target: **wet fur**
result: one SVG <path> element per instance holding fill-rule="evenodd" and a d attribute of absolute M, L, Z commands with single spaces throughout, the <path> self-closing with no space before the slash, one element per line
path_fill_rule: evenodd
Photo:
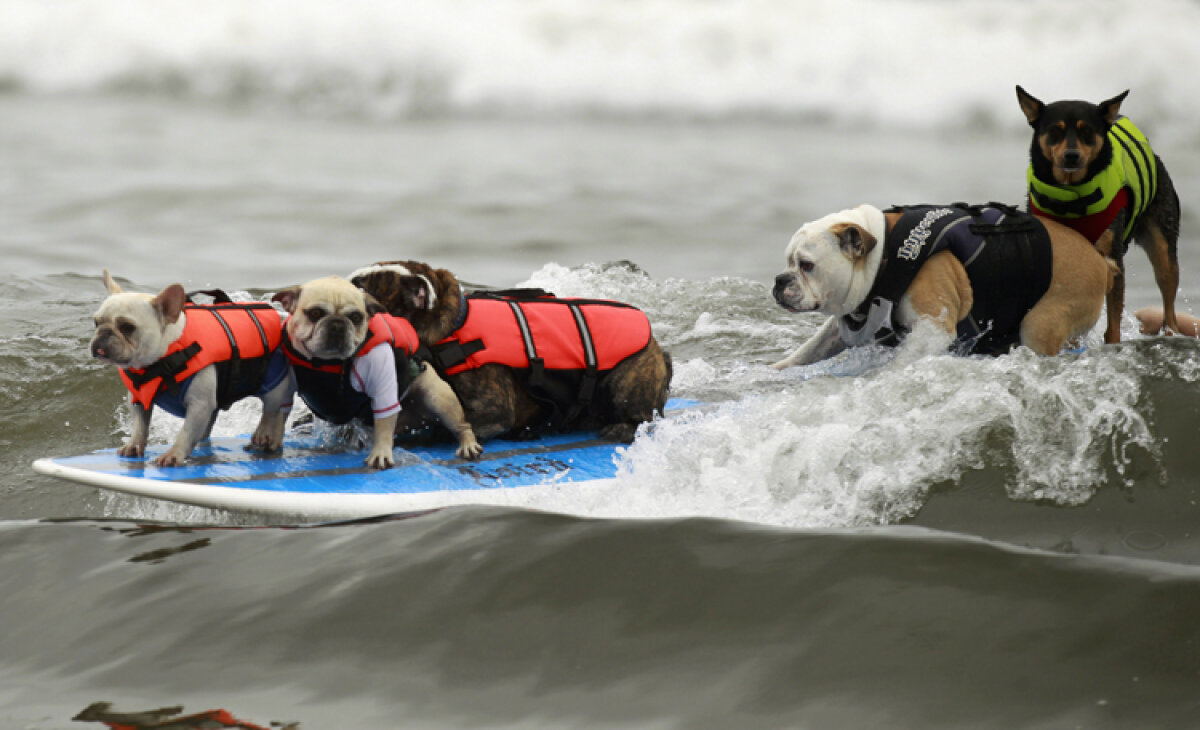
<path fill-rule="evenodd" d="M 368 294 L 340 277 L 324 277 L 299 286 L 293 286 L 276 293 L 272 299 L 281 303 L 290 315 L 285 326 L 293 346 L 305 356 L 338 359 L 350 358 L 358 350 L 369 334 L 369 317 L 385 308 Z M 412 381 L 400 413 L 373 420 L 373 444 L 366 461 L 371 468 L 389 468 L 394 466 L 393 443 L 395 433 L 429 417 L 438 421 L 454 434 L 458 443 L 457 457 L 470 460 L 478 459 L 482 452 L 475 435 L 465 420 L 461 406 L 449 387 L 431 368 L 426 368 Z M 315 310 L 320 315 L 315 322 L 309 319 L 309 310 Z"/>
<path fill-rule="evenodd" d="M 1112 160 L 1113 151 L 1107 130 L 1119 117 L 1120 106 L 1129 91 L 1098 104 L 1081 101 L 1061 101 L 1045 104 L 1016 86 L 1019 104 L 1033 130 L 1030 157 L 1035 177 L 1045 182 L 1065 187 L 1082 184 L 1106 168 Z M 1180 221 L 1180 203 L 1172 181 L 1160 157 L 1155 155 L 1158 183 L 1155 195 L 1132 231 L 1132 240 L 1145 250 L 1150 260 L 1162 300 L 1164 313 L 1163 329 L 1171 334 L 1179 330 L 1174 304 L 1179 282 L 1177 249 Z M 1120 325 L 1124 304 L 1124 260 L 1128 245 L 1121 242 L 1121 233 L 1127 224 L 1130 212 L 1126 210 L 1118 215 L 1108 230 L 1094 244 L 1099 251 L 1116 262 L 1119 272 L 1107 298 L 1107 321 L 1105 341 L 1111 343 L 1120 342 Z M 1064 156 L 1071 147 L 1078 148 L 1080 170 L 1073 173 L 1064 168 Z M 1057 124 L 1068 133 L 1061 142 L 1053 143 L 1050 134 Z M 1092 141 L 1077 133 L 1082 127 L 1097 131 Z"/>
<path fill-rule="evenodd" d="M 109 295 L 94 316 L 95 332 L 89 348 L 92 356 L 122 368 L 143 369 L 162 358 L 170 345 L 182 336 L 186 315 L 183 310 L 187 297 L 181 284 L 172 284 L 154 296 L 142 293 L 124 292 L 105 269 L 103 279 Z M 196 372 L 184 398 L 186 413 L 183 423 L 171 447 L 155 459 L 155 465 L 162 467 L 183 465 L 199 441 L 207 439 L 218 415 L 218 379 L 215 367 L 210 365 Z M 280 384 L 261 397 L 262 411 L 258 425 L 248 444 L 248 450 L 267 452 L 277 451 L 281 448 L 287 415 L 291 408 L 293 393 L 289 378 L 284 378 Z M 129 404 L 132 426 L 130 438 L 116 452 L 123 457 L 139 458 L 144 455 L 153 409 L 131 400 Z"/>
<path fill-rule="evenodd" d="M 464 295 L 457 279 L 450 271 L 414 261 L 392 261 L 375 264 L 351 274 L 351 280 L 370 294 L 391 314 L 408 318 L 425 346 L 437 343 L 449 335 L 458 316 Z M 598 381 L 596 394 L 589 409 L 573 427 L 583 430 L 597 429 L 603 438 L 627 443 L 632 441 L 640 424 L 653 420 L 655 413 L 663 411 L 672 374 L 671 360 L 653 337 L 643 351 L 625 360 Z M 530 434 L 547 420 L 549 414 L 528 392 L 518 371 L 500 364 L 488 365 L 445 377 L 458 396 L 477 437 L 484 440 L 505 434 L 516 437 Z M 432 308 L 417 307 L 420 297 L 414 293 L 417 277 L 423 277 L 436 288 L 436 302 Z"/>
<path fill-rule="evenodd" d="M 878 274 L 882 253 L 878 241 L 883 241 L 899 219 L 900 213 L 882 213 L 872 206 L 860 206 L 854 210 L 835 213 L 801 227 L 786 248 L 788 268 L 777 277 L 773 295 L 779 305 L 791 313 L 817 311 L 830 315 L 821 328 L 789 355 L 771 366 L 777 369 L 809 364 L 837 355 L 848 347 L 839 330 L 839 318 L 854 310 L 866 299 Z M 1104 294 L 1111 287 L 1117 270 L 1114 262 L 1099 255 L 1080 234 L 1051 220 L 1040 220 L 1048 231 L 1053 252 L 1051 286 L 1020 322 L 1020 343 L 1043 355 L 1056 355 L 1067 341 L 1086 334 L 1099 317 Z M 919 319 L 930 320 L 949 335 L 954 335 L 957 325 L 972 309 L 974 294 L 969 277 L 960 261 L 948 250 L 932 255 L 922 266 L 899 303 L 898 319 L 909 328 Z"/>

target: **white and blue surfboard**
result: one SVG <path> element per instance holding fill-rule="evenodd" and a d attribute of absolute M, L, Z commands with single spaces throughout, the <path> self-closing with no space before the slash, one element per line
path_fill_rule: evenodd
<path fill-rule="evenodd" d="M 397 449 L 397 466 L 383 471 L 365 467 L 365 450 L 338 449 L 316 436 L 288 436 L 281 452 L 264 455 L 245 451 L 246 438 L 216 438 L 199 444 L 184 466 L 157 468 L 152 459 L 168 447 L 148 448 L 146 458 L 122 458 L 111 448 L 82 455 L 39 459 L 32 465 L 37 472 L 82 485 L 209 508 L 314 518 L 347 519 L 465 504 L 536 504 L 537 495 L 564 489 L 581 490 L 604 487 L 616 477 L 618 444 L 598 438 L 595 432 L 574 432 L 525 441 L 490 440 L 478 462 L 456 458 L 453 443 Z M 693 402 L 671 399 L 667 411 L 690 407 Z"/>

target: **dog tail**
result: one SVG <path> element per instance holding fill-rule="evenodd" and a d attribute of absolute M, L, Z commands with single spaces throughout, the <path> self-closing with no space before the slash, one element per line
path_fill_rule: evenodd
<path fill-rule="evenodd" d="M 1120 268 L 1116 261 L 1110 257 L 1106 256 L 1104 258 L 1108 270 L 1105 291 L 1106 294 L 1112 290 L 1117 276 L 1121 274 Z"/>

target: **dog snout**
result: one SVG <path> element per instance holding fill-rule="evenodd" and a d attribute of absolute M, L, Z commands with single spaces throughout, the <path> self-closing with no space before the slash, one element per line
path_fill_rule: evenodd
<path fill-rule="evenodd" d="M 91 341 L 89 347 L 90 353 L 93 358 L 108 359 L 112 353 L 111 340 L 111 334 L 100 332 Z"/>
<path fill-rule="evenodd" d="M 789 272 L 785 272 L 776 276 L 775 281 L 775 285 L 773 291 L 773 296 L 778 300 L 783 293 L 792 283 L 794 279 L 794 275 Z"/>
<path fill-rule="evenodd" d="M 1063 154 L 1063 166 L 1067 168 L 1077 168 L 1081 166 L 1082 162 L 1082 153 L 1077 149 L 1066 149 Z"/>

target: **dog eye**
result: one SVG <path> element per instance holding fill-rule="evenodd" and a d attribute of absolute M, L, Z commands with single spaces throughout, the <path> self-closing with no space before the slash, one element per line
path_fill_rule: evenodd
<path fill-rule="evenodd" d="M 806 273 L 811 272 L 814 268 L 814 262 L 805 260 L 798 262 L 797 266 L 799 270 Z"/>
<path fill-rule="evenodd" d="M 346 315 L 347 319 L 356 327 L 360 325 L 363 321 L 363 314 L 357 311 L 353 311 Z"/>
<path fill-rule="evenodd" d="M 312 322 L 316 322 L 325 316 L 325 311 L 318 308 L 312 308 L 305 310 L 305 314 Z"/>
<path fill-rule="evenodd" d="M 1080 122 L 1077 128 L 1077 134 L 1081 142 L 1088 145 L 1092 144 L 1094 131 L 1088 124 Z"/>
<path fill-rule="evenodd" d="M 127 322 L 123 322 L 118 325 L 118 329 L 121 334 L 128 337 L 134 334 L 137 328 L 134 324 Z"/>
<path fill-rule="evenodd" d="M 1056 144 L 1065 138 L 1065 127 L 1059 123 L 1050 129 L 1047 136 L 1051 144 Z"/>

